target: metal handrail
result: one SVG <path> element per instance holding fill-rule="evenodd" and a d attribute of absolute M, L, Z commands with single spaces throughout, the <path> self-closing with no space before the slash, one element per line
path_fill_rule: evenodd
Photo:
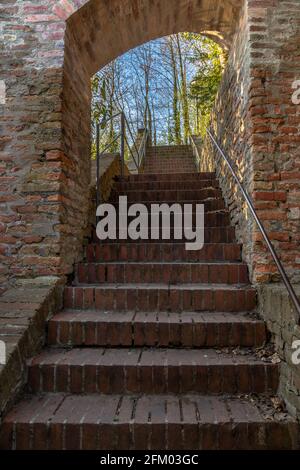
<path fill-rule="evenodd" d="M 199 150 L 193 136 L 194 135 L 190 135 L 190 136 L 189 140 L 192 147 L 194 159 L 197 166 L 197 168 L 200 162 L 200 157 Z"/>
<path fill-rule="evenodd" d="M 143 148 L 142 149 L 142 154 L 139 151 L 139 157 L 141 157 L 139 163 L 139 168 L 144 158 L 146 153 L 146 149 L 147 143 L 148 133 L 147 129 L 145 129 L 142 141 L 141 142 L 139 149 Z M 142 157 L 140 156 L 142 155 Z"/>
<path fill-rule="evenodd" d="M 139 151 L 136 146 L 135 140 L 133 136 L 127 119 L 125 115 L 124 116 L 125 122 L 128 130 L 130 134 L 130 136 L 133 142 L 133 144 L 135 148 L 137 155 L 139 155 Z M 138 167 L 135 161 L 134 157 L 133 157 L 134 161 L 138 170 L 139 166 L 138 164 Z M 133 154 L 129 145 L 128 146 L 131 152 L 132 156 L 134 155 Z"/>
<path fill-rule="evenodd" d="M 126 135 L 125 137 L 126 143 L 129 149 L 129 151 L 131 155 L 137 169 L 139 168 L 139 166 L 135 159 L 134 155 L 131 148 L 129 144 Z"/>
<path fill-rule="evenodd" d="M 229 157 L 223 150 L 211 131 L 207 128 L 207 132 L 212 142 L 225 161 L 232 175 L 244 197 L 248 206 L 269 249 L 280 274 L 282 278 L 286 288 L 288 292 L 300 319 L 300 305 L 299 300 L 282 264 L 274 248 L 258 215 L 257 214 L 252 201 L 239 179 L 234 169 Z"/>
<path fill-rule="evenodd" d="M 108 124 L 108 122 L 112 121 L 112 120 L 122 114 L 120 113 L 122 112 L 116 112 L 115 114 L 106 119 L 101 121 L 101 123 L 99 123 L 100 127 L 104 126 Z"/>
<path fill-rule="evenodd" d="M 125 163 L 125 142 L 128 147 L 132 157 L 134 163 L 138 171 L 142 160 L 141 155 L 141 144 L 138 150 L 135 140 L 133 136 L 127 119 L 123 111 L 117 112 L 116 113 L 107 119 L 101 122 L 96 124 L 96 186 L 96 200 L 97 208 L 100 203 L 100 158 L 116 141 L 120 139 L 120 148 L 121 170 L 121 176 L 124 177 Z M 112 140 L 107 144 L 103 150 L 100 150 L 100 128 L 102 128 L 115 118 L 121 115 L 120 124 L 120 133 Z M 126 136 L 126 129 L 128 130 L 131 138 L 133 142 L 133 145 L 136 151 L 137 161 Z M 143 153 L 142 157 L 144 157 L 146 146 L 146 142 L 147 132 L 146 130 L 141 143 L 145 142 L 143 145 Z"/>

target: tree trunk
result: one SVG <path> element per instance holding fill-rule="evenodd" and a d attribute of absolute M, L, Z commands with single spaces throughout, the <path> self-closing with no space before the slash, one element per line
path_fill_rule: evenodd
<path fill-rule="evenodd" d="M 187 145 L 190 134 L 189 110 L 187 87 L 186 70 L 184 65 L 183 60 L 180 42 L 180 38 L 179 34 L 176 34 L 176 39 L 178 52 L 180 69 L 181 83 L 181 96 L 183 116 L 184 136 L 184 141 Z"/>

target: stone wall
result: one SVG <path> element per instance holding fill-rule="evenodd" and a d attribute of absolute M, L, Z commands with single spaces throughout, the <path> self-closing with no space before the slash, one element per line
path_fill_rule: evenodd
<path fill-rule="evenodd" d="M 292 349 L 293 341 L 300 341 L 300 330 L 299 319 L 291 302 L 284 286 L 277 284 L 261 284 L 258 288 L 258 293 L 259 309 L 261 314 L 266 321 L 268 329 L 272 334 L 276 352 L 277 352 L 281 361 L 280 378 L 279 392 L 284 399 L 290 413 L 300 419 L 300 364 L 294 364 L 292 360 L 292 353 L 296 351 Z M 298 287 L 296 291 L 300 298 L 300 288 Z"/>

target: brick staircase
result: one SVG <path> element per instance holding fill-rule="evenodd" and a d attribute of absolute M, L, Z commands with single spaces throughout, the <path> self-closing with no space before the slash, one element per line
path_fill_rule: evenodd
<path fill-rule="evenodd" d="M 297 424 L 287 413 L 274 409 L 271 398 L 278 392 L 279 365 L 257 353 L 267 346 L 267 333 L 264 323 L 255 313 L 256 291 L 249 283 L 246 265 L 241 260 L 241 246 L 234 241 L 234 230 L 229 224 L 229 216 L 213 173 L 197 174 L 189 163 L 180 174 L 179 167 L 171 165 L 178 173 L 165 174 L 166 164 L 147 160 L 144 174 L 130 176 L 116 183 L 111 198 L 115 203 L 119 194 L 126 194 L 134 202 L 169 201 L 194 201 L 205 203 L 206 230 L 204 248 L 199 251 L 186 251 L 183 241 L 98 242 L 94 236 L 87 247 L 84 261 L 78 264 L 73 282 L 65 288 L 64 309 L 49 320 L 47 328 L 47 345 L 40 355 L 29 361 L 27 393 L 5 419 L 1 431 L 0 445 L 2 449 L 278 449 L 292 449 L 298 446 Z M 181 161 L 176 147 L 175 161 Z M 168 151 L 166 161 L 171 159 L 172 152 Z"/>
<path fill-rule="evenodd" d="M 149 174 L 158 174 L 195 173 L 196 169 L 192 149 L 189 145 L 179 145 L 177 146 L 159 146 L 149 147 L 147 150 L 147 157 L 145 160 L 144 173 Z"/>

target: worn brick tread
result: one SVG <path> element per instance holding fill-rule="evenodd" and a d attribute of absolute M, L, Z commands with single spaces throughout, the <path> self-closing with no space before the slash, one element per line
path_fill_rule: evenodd
<path fill-rule="evenodd" d="M 157 311 L 163 311 L 168 310 L 176 312 L 185 311 L 251 311 L 255 308 L 256 300 L 256 292 L 254 288 L 248 285 L 208 284 L 153 284 L 139 283 L 129 284 L 108 284 L 71 286 L 67 286 L 64 291 L 64 306 L 67 308 L 92 308 L 108 310 Z"/>
<path fill-rule="evenodd" d="M 162 180 L 154 181 L 134 181 L 116 182 L 114 188 L 117 191 L 122 191 L 127 192 L 139 190 L 177 190 L 194 189 L 215 188 L 219 188 L 219 182 L 215 179 L 200 180 L 190 179 L 191 180 L 177 181 L 166 181 Z"/>
<path fill-rule="evenodd" d="M 149 243 L 145 242 L 133 243 L 122 242 L 116 243 L 108 243 L 102 244 L 99 242 L 91 243 L 86 247 L 86 258 L 88 262 L 103 261 L 159 261 L 163 262 L 168 261 L 191 261 L 195 262 L 204 261 L 241 261 L 241 245 L 237 243 L 206 243 L 201 251 L 186 251 L 184 242 L 175 244 L 166 242 L 158 243 Z"/>
<path fill-rule="evenodd" d="M 25 397 L 5 418 L 0 437 L 0 445 L 1 449 L 56 450 L 72 450 L 76 449 L 93 450 L 165 450 L 270 449 L 297 449 L 298 425 L 295 420 L 288 416 L 283 418 L 270 417 L 268 409 L 253 398 L 242 397 L 198 395 L 120 395 L 68 395 L 59 393 Z"/>
<path fill-rule="evenodd" d="M 206 227 L 204 229 L 204 243 L 235 243 L 235 228 L 230 226 L 226 226 Z M 186 242 L 190 241 L 184 235 L 179 239 L 175 238 L 175 233 L 173 227 L 170 230 L 170 237 L 168 234 L 168 239 L 172 243 L 179 243 Z M 149 244 L 156 243 L 160 240 L 164 241 L 161 230 L 159 234 L 159 239 L 148 239 L 147 241 Z M 103 244 L 108 243 L 119 243 L 118 239 L 113 240 L 109 239 L 104 240 L 100 242 Z M 142 239 L 137 240 L 127 239 L 128 243 L 143 243 L 146 241 Z M 95 230 L 93 233 L 93 241 L 98 242 L 100 241 L 97 237 Z"/>
<path fill-rule="evenodd" d="M 211 198 L 207 198 L 199 202 L 199 199 L 182 199 L 184 200 L 172 199 L 165 200 L 155 199 L 152 200 L 148 199 L 145 200 L 141 198 L 138 202 L 145 205 L 149 210 L 152 204 L 160 204 L 165 203 L 169 205 L 178 204 L 182 206 L 185 204 L 190 204 L 194 207 L 196 207 L 196 204 L 203 204 L 204 206 L 205 214 L 209 213 L 208 212 L 224 210 L 226 209 L 225 203 L 223 198 Z M 110 200 L 110 203 L 114 206 L 119 207 L 119 195 Z"/>
<path fill-rule="evenodd" d="M 39 355 L 30 361 L 29 366 L 28 384 L 31 392 L 112 393 L 185 393 L 192 392 L 217 394 L 226 393 L 276 393 L 278 385 L 278 364 L 264 361 L 249 353 L 224 352 L 213 349 L 153 348 L 74 348 L 70 350 L 63 348 L 47 348 Z"/>
<path fill-rule="evenodd" d="M 146 262 L 132 263 L 128 262 L 108 263 L 90 263 L 80 263 L 77 267 L 77 283 L 96 283 L 115 282 L 120 283 L 125 282 L 135 282 L 146 283 L 157 282 L 180 283 L 197 283 L 201 282 L 208 283 L 249 284 L 247 264 L 243 263 L 207 263 L 201 262 L 197 263 L 181 263 L 177 262 L 161 263 Z"/>
<path fill-rule="evenodd" d="M 177 201 L 196 200 L 200 203 L 211 198 L 216 199 L 222 198 L 222 194 L 220 189 L 212 188 L 205 188 L 201 189 L 192 189 L 174 190 L 170 189 L 164 190 L 163 189 L 159 190 L 149 189 L 145 190 L 141 189 L 137 189 L 128 191 L 126 193 L 113 190 L 110 200 L 112 201 L 122 195 L 127 195 L 128 202 L 157 201 L 172 200 Z"/>
<path fill-rule="evenodd" d="M 224 227 L 230 225 L 230 219 L 229 212 L 225 209 L 223 210 L 213 211 L 205 213 L 205 227 L 207 228 L 216 227 L 220 227 L 218 226 Z M 196 212 L 192 210 L 192 227 L 195 228 L 196 224 Z M 149 227 L 151 222 L 151 212 L 141 210 L 140 213 L 147 213 Z M 129 222 L 136 217 L 135 216 L 127 216 Z M 171 230 L 173 227 L 173 216 L 172 214 L 171 223 Z M 180 217 L 182 217 L 182 212 L 179 212 Z M 119 214 L 119 211 L 116 212 Z"/>
<path fill-rule="evenodd" d="M 215 172 L 194 172 L 191 174 L 190 172 L 186 173 L 182 172 L 176 173 L 171 173 L 165 172 L 167 173 L 159 173 L 161 174 L 153 173 L 133 175 L 126 176 L 122 178 L 122 181 L 134 182 L 139 181 L 139 182 L 150 181 L 148 182 L 157 181 L 175 181 L 192 180 L 196 181 L 207 180 L 215 180 L 216 176 Z M 118 180 L 118 178 L 115 179 Z"/>
<path fill-rule="evenodd" d="M 120 313 L 116 312 L 109 312 L 66 310 L 55 315 L 49 322 L 48 329 L 48 344 L 62 346 L 151 346 L 164 347 L 168 346 L 197 347 L 225 347 L 229 346 L 262 347 L 266 340 L 266 330 L 264 322 L 256 319 L 246 313 L 206 312 L 184 312 L 180 314 L 172 312 L 143 312 L 139 313 L 131 312 Z"/>
<path fill-rule="evenodd" d="M 64 309 L 48 321 L 46 333 L 47 345 L 39 355 L 29 360 L 27 390 L 32 393 L 23 399 L 4 420 L 0 435 L 0 448 L 5 449 L 171 449 L 294 449 L 299 443 L 299 425 L 285 413 L 276 411 L 270 400 L 278 391 L 280 365 L 259 357 L 255 348 L 265 347 L 268 339 L 265 323 L 256 317 L 256 291 L 249 283 L 246 263 L 242 262 L 240 244 L 235 243 L 235 228 L 230 226 L 230 214 L 223 199 L 215 173 L 196 173 L 190 147 L 169 147 L 158 148 L 145 160 L 145 173 L 118 178 L 111 194 L 111 201 L 116 201 L 120 193 L 126 193 L 132 201 L 144 202 L 148 209 L 151 203 L 187 204 L 203 202 L 205 206 L 205 244 L 201 251 L 187 251 L 183 241 L 98 241 L 94 228 L 82 262 L 77 264 L 73 279 L 64 290 Z"/>

